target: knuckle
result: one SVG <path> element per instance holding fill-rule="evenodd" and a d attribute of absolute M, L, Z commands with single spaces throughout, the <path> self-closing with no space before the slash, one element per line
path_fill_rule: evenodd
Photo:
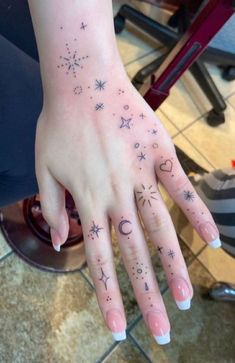
<path fill-rule="evenodd" d="M 148 232 L 152 234 L 158 233 L 161 231 L 163 231 L 169 227 L 169 219 L 165 216 L 161 214 L 158 214 L 150 218 L 149 222 L 148 220 L 147 228 Z"/>

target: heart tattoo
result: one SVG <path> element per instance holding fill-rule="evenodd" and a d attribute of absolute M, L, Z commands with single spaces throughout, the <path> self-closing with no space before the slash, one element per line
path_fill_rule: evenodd
<path fill-rule="evenodd" d="M 171 172 L 173 167 L 173 163 L 170 159 L 166 159 L 164 163 L 160 164 L 160 170 L 164 172 Z"/>

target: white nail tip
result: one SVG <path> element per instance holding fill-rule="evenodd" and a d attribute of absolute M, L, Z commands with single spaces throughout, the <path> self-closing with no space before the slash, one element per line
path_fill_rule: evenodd
<path fill-rule="evenodd" d="M 124 332 L 120 332 L 116 333 L 112 332 L 113 337 L 115 341 L 121 341 L 126 339 L 126 331 L 122 331 Z"/>
<path fill-rule="evenodd" d="M 154 336 L 155 339 L 158 344 L 161 345 L 168 344 L 170 341 L 170 333 L 166 333 L 165 335 L 159 336 Z"/>
<path fill-rule="evenodd" d="M 213 248 L 217 248 L 221 247 L 221 242 L 219 238 L 218 238 L 213 241 L 208 244 Z"/>
<path fill-rule="evenodd" d="M 176 303 L 179 309 L 182 310 L 186 310 L 190 309 L 191 305 L 191 299 L 186 299 L 188 300 L 180 301 L 176 301 Z"/>
<path fill-rule="evenodd" d="M 53 245 L 54 249 L 58 252 L 60 252 L 60 245 Z"/>

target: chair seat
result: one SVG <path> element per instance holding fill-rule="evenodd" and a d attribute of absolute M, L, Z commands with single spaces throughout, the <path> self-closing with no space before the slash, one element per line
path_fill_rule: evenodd
<path fill-rule="evenodd" d="M 235 31 L 235 13 L 225 24 L 223 27 L 219 32 L 212 40 L 209 44 L 212 47 L 218 49 L 235 54 L 235 35 L 234 37 Z"/>

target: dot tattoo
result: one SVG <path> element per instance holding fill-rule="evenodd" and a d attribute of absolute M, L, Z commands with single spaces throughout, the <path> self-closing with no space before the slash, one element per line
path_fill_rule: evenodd
<path fill-rule="evenodd" d="M 166 159 L 164 163 L 160 164 L 160 170 L 164 172 L 171 172 L 173 167 L 173 163 L 170 159 Z"/>
<path fill-rule="evenodd" d="M 110 277 L 106 276 L 101 266 L 101 278 L 98 280 L 102 281 L 104 285 L 106 290 L 107 290 L 107 282 Z"/>
<path fill-rule="evenodd" d="M 80 95 L 81 94 L 83 90 L 81 86 L 76 86 L 73 90 L 74 94 L 76 95 Z"/>
<path fill-rule="evenodd" d="M 184 194 L 184 199 L 188 201 L 193 201 L 195 197 L 194 193 L 188 190 L 183 192 Z"/>
<path fill-rule="evenodd" d="M 94 222 L 93 220 L 93 224 L 90 230 L 89 231 L 93 237 L 94 233 L 96 236 L 97 237 L 99 238 L 99 235 L 100 231 L 104 228 L 100 227 L 94 223 Z M 88 237 L 90 236 L 89 234 Z"/>
<path fill-rule="evenodd" d="M 132 118 L 126 119 L 123 117 L 121 117 L 121 123 L 120 128 L 125 128 L 130 129 L 130 123 L 132 120 Z"/>
<path fill-rule="evenodd" d="M 112 298 L 109 296 L 107 296 L 106 300 L 107 302 L 112 301 Z"/>
<path fill-rule="evenodd" d="M 102 103 L 98 103 L 97 105 L 96 103 L 95 110 L 98 111 L 105 109 L 104 108 L 104 104 Z"/>
<path fill-rule="evenodd" d="M 153 195 L 158 193 L 156 191 L 151 190 L 153 186 L 151 185 L 147 188 L 142 184 L 141 184 L 143 191 L 138 191 L 135 193 L 139 194 L 139 198 L 138 200 L 139 202 L 142 201 L 142 206 L 144 206 L 147 200 L 149 206 L 152 207 L 151 200 L 151 199 L 156 200 L 158 199 Z"/>
<path fill-rule="evenodd" d="M 139 159 L 139 161 L 146 160 L 146 154 L 142 154 L 144 153 L 142 152 L 138 155 L 137 156 Z"/>
<path fill-rule="evenodd" d="M 118 95 L 121 95 L 125 93 L 125 91 L 121 89 L 118 89 Z"/>
<path fill-rule="evenodd" d="M 127 220 L 123 220 L 119 223 L 118 228 L 118 229 L 120 233 L 121 234 L 126 236 L 131 234 L 132 233 L 132 229 L 130 229 L 131 224 L 132 225 L 131 221 Z M 129 229 L 127 226 L 129 225 Z M 127 227 L 127 230 L 126 228 Z"/>
<path fill-rule="evenodd" d="M 85 30 L 87 26 L 87 24 L 84 24 L 82 21 L 80 28 L 80 29 Z"/>
<path fill-rule="evenodd" d="M 175 252 L 174 251 L 170 249 L 168 252 L 168 256 L 173 259 L 175 256 Z"/>
<path fill-rule="evenodd" d="M 57 65 L 57 68 L 61 68 L 65 69 L 67 75 L 70 74 L 72 74 L 74 78 L 76 78 L 77 72 L 77 71 L 80 67 L 81 70 L 83 68 L 82 63 L 83 62 L 89 57 L 87 56 L 79 57 L 77 54 L 77 50 L 74 50 L 72 51 L 68 43 L 66 43 L 66 48 L 67 54 L 64 56 L 60 56 L 60 59 L 62 63 L 59 65 Z"/>
<path fill-rule="evenodd" d="M 105 89 L 105 84 L 108 82 L 100 80 L 95 80 L 95 90 L 101 91 Z"/>
<path fill-rule="evenodd" d="M 143 263 L 136 262 L 135 266 L 132 267 L 132 275 L 137 279 L 135 280 L 141 279 L 143 280 L 144 279 L 144 275 L 148 274 L 147 273 L 148 268 L 146 265 L 145 267 Z"/>

